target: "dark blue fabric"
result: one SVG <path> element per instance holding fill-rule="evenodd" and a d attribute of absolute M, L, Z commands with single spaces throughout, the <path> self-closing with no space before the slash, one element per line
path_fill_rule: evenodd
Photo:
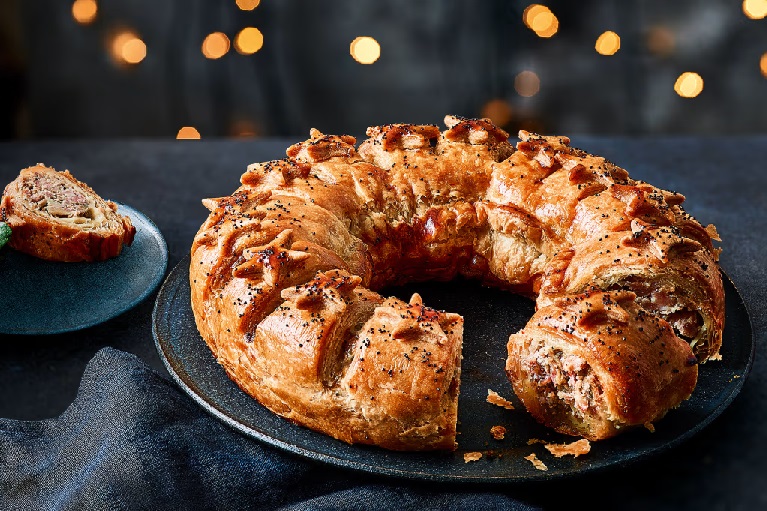
<path fill-rule="evenodd" d="M 58 418 L 35 422 L 0 419 L 0 510 L 62 509 L 270 509 L 311 510 L 349 509 L 436 510 L 461 509 L 532 509 L 503 494 L 472 492 L 460 487 L 426 486 L 386 479 L 367 478 L 288 455 L 236 433 L 202 411 L 192 400 L 134 356 L 111 348 L 103 348 L 87 365 L 76 401 Z"/>

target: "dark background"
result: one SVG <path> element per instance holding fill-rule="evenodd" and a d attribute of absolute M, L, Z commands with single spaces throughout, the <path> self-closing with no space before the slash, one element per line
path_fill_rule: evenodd
<path fill-rule="evenodd" d="M 80 24 L 72 16 L 72 0 L 0 0 L 0 138 L 85 137 L 175 137 L 181 126 L 195 126 L 203 136 L 306 136 L 310 128 L 361 135 L 367 125 L 395 122 L 440 122 L 446 112 L 475 117 L 489 115 L 513 132 L 521 127 L 549 133 L 642 134 L 697 133 L 767 133 L 767 79 L 760 70 L 760 59 L 767 50 L 767 19 L 748 19 L 739 0 L 597 0 L 544 2 L 558 18 L 560 28 L 552 38 L 539 37 L 523 23 L 523 12 L 532 1 L 386 0 L 263 0 L 253 11 L 241 11 L 233 0 L 97 0 L 98 12 L 92 23 Z M 232 39 L 247 26 L 257 27 L 265 36 L 262 50 L 245 56 L 232 49 L 219 60 L 206 59 L 200 48 L 206 35 L 219 30 Z M 147 58 L 135 65 L 121 64 L 110 52 L 111 39 L 121 29 L 132 29 L 147 45 Z M 371 65 L 358 64 L 350 55 L 349 44 L 358 36 L 372 36 L 381 44 L 381 57 Z M 677 76 L 686 71 L 699 72 L 705 83 L 701 95 L 683 99 L 673 90 Z M 515 77 L 524 69 L 537 73 L 541 90 L 532 97 L 522 97 L 514 88 Z M 613 56 L 603 56 L 594 51 L 595 40 L 608 29 L 621 36 L 621 49 Z"/>

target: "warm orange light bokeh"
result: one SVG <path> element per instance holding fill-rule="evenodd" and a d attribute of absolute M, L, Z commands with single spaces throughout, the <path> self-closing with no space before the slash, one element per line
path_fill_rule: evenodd
<path fill-rule="evenodd" d="M 201 137 L 200 133 L 195 127 L 189 126 L 185 126 L 179 129 L 177 134 L 176 139 L 182 139 L 189 140 L 200 139 Z"/>
<path fill-rule="evenodd" d="M 146 56 L 146 46 L 144 42 L 137 37 L 126 42 L 122 50 L 122 56 L 125 61 L 130 64 L 136 64 L 142 61 Z"/>
<path fill-rule="evenodd" d="M 672 53 L 675 47 L 675 37 L 672 31 L 668 28 L 661 25 L 650 27 L 646 35 L 646 45 L 649 51 L 654 54 L 660 56 L 666 56 Z"/>
<path fill-rule="evenodd" d="M 692 72 L 686 72 L 681 74 L 675 82 L 674 89 L 680 97 L 689 98 L 693 98 L 699 95 L 703 89 L 704 83 L 702 78 L 699 74 Z"/>
<path fill-rule="evenodd" d="M 764 19 L 767 15 L 767 0 L 743 0 L 742 7 L 744 14 L 751 19 Z"/>
<path fill-rule="evenodd" d="M 143 60 L 146 56 L 147 50 L 145 43 L 131 31 L 122 31 L 115 36 L 112 41 L 111 50 L 112 56 L 119 62 L 131 64 L 137 64 Z"/>
<path fill-rule="evenodd" d="M 620 48 L 620 38 L 614 31 L 606 31 L 599 36 L 595 44 L 595 49 L 599 54 L 607 56 L 615 54 Z"/>
<path fill-rule="evenodd" d="M 254 10 L 260 4 L 260 0 L 236 0 L 236 4 L 241 10 L 248 11 Z"/>
<path fill-rule="evenodd" d="M 512 107 L 505 99 L 494 99 L 487 102 L 483 107 L 481 113 L 481 117 L 485 118 L 489 118 L 492 122 L 498 126 L 503 126 L 510 122 L 512 118 Z"/>
<path fill-rule="evenodd" d="M 532 71 L 526 70 L 521 72 L 515 77 L 515 81 L 514 83 L 516 91 L 523 97 L 531 97 L 537 94 L 540 89 L 540 80 L 537 74 Z"/>
<path fill-rule="evenodd" d="M 373 64 L 380 56 L 380 45 L 373 37 L 363 36 L 354 39 L 350 44 L 350 55 L 358 62 L 362 64 Z"/>
<path fill-rule="evenodd" d="M 260 130 L 256 123 L 248 119 L 239 119 L 232 123 L 230 130 L 230 136 L 241 138 L 255 138 L 259 136 Z"/>
<path fill-rule="evenodd" d="M 760 61 L 760 67 L 762 75 L 766 78 L 767 78 L 767 53 L 764 53 L 761 58 Z"/>
<path fill-rule="evenodd" d="M 523 11 L 523 21 L 527 27 L 536 33 L 539 37 L 548 38 L 557 33 L 559 26 L 559 22 L 557 18 L 548 7 L 538 4 L 531 4 Z"/>
<path fill-rule="evenodd" d="M 254 27 L 246 27 L 239 32 L 235 38 L 234 43 L 235 49 L 241 54 L 247 55 L 255 53 L 262 48 L 264 39 L 260 30 Z"/>
<path fill-rule="evenodd" d="M 74 19 L 81 24 L 90 24 L 95 20 L 98 10 L 97 4 L 95 0 L 75 0 L 72 5 L 72 14 Z"/>
<path fill-rule="evenodd" d="M 532 22 L 539 14 L 548 13 L 552 12 L 548 8 L 542 5 L 538 4 L 532 4 L 525 8 L 523 15 L 523 21 L 527 27 L 535 31 L 537 30 L 533 27 Z"/>
<path fill-rule="evenodd" d="M 208 35 L 203 41 L 201 50 L 204 56 L 209 59 L 218 59 L 225 55 L 230 50 L 230 42 L 228 37 L 222 32 L 215 32 Z"/>

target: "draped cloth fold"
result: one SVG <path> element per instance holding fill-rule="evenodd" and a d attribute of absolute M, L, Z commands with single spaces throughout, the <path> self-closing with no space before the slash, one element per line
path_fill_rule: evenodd
<path fill-rule="evenodd" d="M 474 488 L 415 483 L 352 473 L 286 454 L 239 434 L 207 414 L 175 386 L 132 355 L 107 347 L 98 352 L 86 367 L 76 399 L 60 417 L 41 421 L 0 420 L 0 509 L 352 509 L 433 510 L 456 509 L 532 509 L 532 507 L 501 493 L 481 492 Z"/>

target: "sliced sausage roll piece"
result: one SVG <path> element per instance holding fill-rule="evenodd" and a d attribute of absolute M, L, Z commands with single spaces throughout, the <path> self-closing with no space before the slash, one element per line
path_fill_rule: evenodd
<path fill-rule="evenodd" d="M 517 395 L 537 421 L 562 433 L 598 440 L 610 437 L 629 427 L 651 423 L 662 418 L 669 409 L 676 407 L 691 395 L 697 381 L 697 362 L 688 343 L 677 337 L 669 323 L 639 307 L 634 293 L 626 291 L 603 292 L 595 291 L 576 296 L 563 298 L 538 310 L 524 329 L 510 336 L 506 370 Z"/>
<path fill-rule="evenodd" d="M 70 262 L 88 262 L 105 260 L 119 255 L 123 247 L 132 243 L 136 231 L 128 217 L 117 214 L 117 204 L 103 199 L 86 184 L 75 179 L 68 171 L 59 172 L 39 164 L 23 170 L 17 178 L 6 187 L 0 205 L 0 214 L 13 230 L 10 246 L 17 250 L 46 260 Z"/>

